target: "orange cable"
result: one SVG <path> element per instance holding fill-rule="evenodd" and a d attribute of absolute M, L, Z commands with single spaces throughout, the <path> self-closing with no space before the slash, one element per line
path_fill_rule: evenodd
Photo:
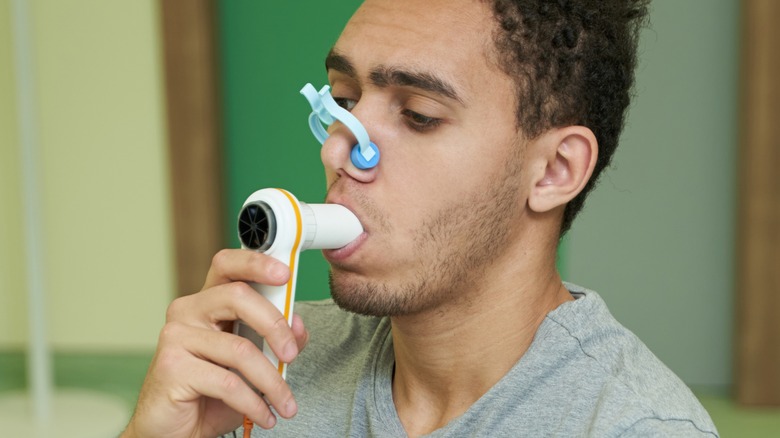
<path fill-rule="evenodd" d="M 244 438 L 251 438 L 251 432 L 254 425 L 254 423 L 246 416 L 245 415 L 243 424 L 244 430 Z"/>

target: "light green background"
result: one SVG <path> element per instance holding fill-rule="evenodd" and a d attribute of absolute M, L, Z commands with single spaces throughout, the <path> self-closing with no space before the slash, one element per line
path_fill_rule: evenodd
<path fill-rule="evenodd" d="M 690 385 L 724 389 L 732 380 L 732 341 L 734 325 L 734 242 L 736 181 L 738 57 L 738 0 L 657 0 L 653 2 L 652 29 L 643 33 L 636 97 L 612 170 L 606 175 L 571 234 L 568 255 L 569 279 L 600 291 L 617 318 L 630 328 L 669 366 Z"/>
<path fill-rule="evenodd" d="M 44 256 L 43 280 L 47 299 L 48 336 L 53 348 L 63 351 L 145 351 L 154 348 L 167 304 L 174 294 L 166 150 L 156 2 L 148 1 L 103 2 L 84 0 L 30 2 L 30 11 L 40 154 L 38 158 L 43 216 L 41 234 Z M 20 170 L 14 74 L 12 55 L 10 1 L 0 1 L 0 177 L 0 350 L 18 349 L 27 342 L 27 329 Z"/>
<path fill-rule="evenodd" d="M 10 3 L 3 0 L 0 4 L 0 348 L 11 346 L 20 347 L 26 335 L 24 313 L 24 285 L 22 271 L 24 267 L 20 254 L 23 244 L 21 234 L 21 194 L 19 162 L 21 157 L 16 146 L 17 136 L 17 117 L 15 101 L 15 90 L 11 67 L 13 57 L 10 25 Z"/>

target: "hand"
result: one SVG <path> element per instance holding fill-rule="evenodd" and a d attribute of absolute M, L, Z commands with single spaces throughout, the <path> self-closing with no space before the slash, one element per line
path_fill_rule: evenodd
<path fill-rule="evenodd" d="M 264 394 L 279 415 L 289 419 L 297 413 L 297 405 L 288 385 L 259 349 L 248 340 L 232 334 L 232 321 L 241 319 L 263 336 L 279 359 L 287 363 L 291 362 L 305 345 L 308 335 L 300 318 L 295 314 L 291 328 L 279 311 L 245 282 L 254 282 L 270 285 L 283 285 L 289 280 L 289 270 L 287 266 L 264 254 L 243 250 L 222 250 L 213 259 L 203 290 L 196 294 L 179 298 L 172 302 L 167 311 L 166 323 L 161 332 L 157 349 L 139 396 L 135 413 L 122 437 L 172 437 L 215 436 L 230 432 L 240 425 L 244 415 L 263 428 L 272 428 L 277 420 L 266 403 L 236 374 L 226 368 L 235 368 Z"/>

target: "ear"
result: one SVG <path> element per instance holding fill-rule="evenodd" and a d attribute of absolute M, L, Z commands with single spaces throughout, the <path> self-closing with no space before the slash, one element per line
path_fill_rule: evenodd
<path fill-rule="evenodd" d="M 538 213 L 547 212 L 567 203 L 581 192 L 592 175 L 598 155 L 598 145 L 595 136 L 590 129 L 583 126 L 569 126 L 562 128 L 557 128 L 546 132 L 533 141 L 534 163 L 531 169 L 533 182 L 528 202 L 531 209 Z"/>

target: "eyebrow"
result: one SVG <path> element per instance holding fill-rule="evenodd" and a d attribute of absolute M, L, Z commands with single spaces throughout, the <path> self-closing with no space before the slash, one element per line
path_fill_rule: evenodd
<path fill-rule="evenodd" d="M 331 49 L 326 57 L 325 62 L 326 71 L 329 70 L 335 70 L 354 78 L 356 77 L 356 71 L 353 65 L 349 59 L 335 51 L 335 49 Z"/>
<path fill-rule="evenodd" d="M 441 95 L 457 101 L 463 104 L 464 102 L 457 93 L 452 85 L 432 73 L 407 70 L 395 67 L 391 67 L 380 65 L 371 70 L 369 77 L 372 83 L 378 87 L 397 86 L 409 86 Z M 353 78 L 357 79 L 356 69 L 350 60 L 345 56 L 332 49 L 325 59 L 326 70 L 334 70 L 345 74 Z"/>

